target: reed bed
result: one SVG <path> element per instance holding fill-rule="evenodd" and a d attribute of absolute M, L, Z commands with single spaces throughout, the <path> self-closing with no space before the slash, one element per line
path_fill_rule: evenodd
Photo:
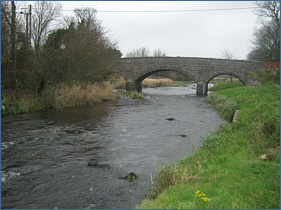
<path fill-rule="evenodd" d="M 168 78 L 162 79 L 157 79 L 147 78 L 143 80 L 142 85 L 143 88 L 153 87 L 157 87 L 166 86 L 171 84 L 175 82 L 173 80 Z"/>
<path fill-rule="evenodd" d="M 119 79 L 114 82 L 113 87 L 115 89 L 126 89 L 126 82 L 124 78 L 122 77 L 119 78 Z"/>
<path fill-rule="evenodd" d="M 142 87 L 145 88 L 151 88 L 155 87 L 168 86 L 175 83 L 172 79 L 165 78 L 161 79 L 157 79 L 147 78 L 142 81 Z M 116 89 L 126 89 L 126 82 L 124 78 L 122 77 L 121 77 L 116 81 L 114 83 L 113 88 Z"/>
<path fill-rule="evenodd" d="M 113 85 L 108 82 L 100 82 L 102 83 L 88 84 L 72 84 L 74 85 L 61 84 L 54 87 L 49 88 L 44 92 L 43 96 L 47 101 L 50 106 L 57 109 L 61 109 L 65 107 L 70 107 L 81 106 L 92 105 L 103 101 L 112 100 L 116 99 L 117 95 L 112 91 Z"/>

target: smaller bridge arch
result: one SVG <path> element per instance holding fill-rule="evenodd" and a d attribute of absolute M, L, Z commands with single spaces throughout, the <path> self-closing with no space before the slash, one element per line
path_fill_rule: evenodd
<path fill-rule="evenodd" d="M 225 72 L 227 73 L 221 73 L 210 75 L 210 77 L 207 81 L 206 83 L 210 83 L 209 82 L 216 77 L 223 75 L 228 75 L 233 76 L 237 78 L 244 84 L 245 84 L 245 80 L 244 82 L 243 77 L 241 77 L 241 75 L 235 73 L 231 73 Z"/>
<path fill-rule="evenodd" d="M 244 85 L 257 85 L 261 83 L 255 80 L 251 75 L 250 72 L 254 71 L 258 71 L 261 67 L 261 62 L 257 61 L 231 60 L 223 59 L 203 58 L 181 57 L 148 57 L 146 58 L 123 58 L 115 60 L 117 65 L 116 66 L 116 72 L 123 77 L 126 81 L 126 90 L 130 91 L 133 90 L 142 91 L 142 81 L 148 76 L 157 72 L 164 71 L 176 71 L 188 76 L 194 80 L 197 84 L 197 89 L 196 91 L 197 95 L 207 95 L 207 85 L 211 79 L 217 76 L 222 75 L 232 75 L 238 78 L 242 81 Z"/>

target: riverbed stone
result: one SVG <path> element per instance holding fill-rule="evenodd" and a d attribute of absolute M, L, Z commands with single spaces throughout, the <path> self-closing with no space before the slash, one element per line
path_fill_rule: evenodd
<path fill-rule="evenodd" d="M 89 162 L 88 165 L 89 167 L 98 168 L 110 168 L 110 164 L 102 163 L 98 163 L 98 161 L 94 160 L 93 160 Z"/>

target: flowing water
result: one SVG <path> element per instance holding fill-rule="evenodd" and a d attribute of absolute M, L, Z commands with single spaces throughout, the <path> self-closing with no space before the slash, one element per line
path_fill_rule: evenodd
<path fill-rule="evenodd" d="M 169 164 L 191 153 L 200 144 L 201 136 L 204 137 L 223 121 L 211 105 L 205 102 L 205 97 L 196 96 L 192 85 L 188 87 L 174 87 L 152 88 L 143 89 L 145 100 L 134 100 L 125 96 L 115 101 L 104 102 L 95 106 L 78 108 L 69 108 L 62 111 L 51 110 L 19 115 L 2 117 L 1 126 L 1 202 L 2 208 L 30 209 L 49 208 L 69 209 L 98 208 L 132 208 L 146 197 L 147 193 L 146 189 L 151 183 L 151 176 L 155 176 L 155 165 Z M 130 182 L 124 178 L 132 171 L 136 176 L 136 182 Z"/>

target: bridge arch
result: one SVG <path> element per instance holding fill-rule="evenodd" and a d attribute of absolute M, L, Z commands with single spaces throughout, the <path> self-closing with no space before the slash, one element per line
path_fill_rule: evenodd
<path fill-rule="evenodd" d="M 243 85 L 245 84 L 244 77 L 243 77 L 240 75 L 236 73 L 232 72 L 226 72 L 224 73 L 218 73 L 211 75 L 210 76 L 208 80 L 206 82 L 207 84 L 213 79 L 216 77 L 223 75 L 228 75 L 233 76 L 239 79 L 243 84 Z"/>
<path fill-rule="evenodd" d="M 208 90 L 208 85 L 210 81 L 216 77 L 223 75 L 228 75 L 233 76 L 239 79 L 243 84 L 244 86 L 245 84 L 243 77 L 241 75 L 231 72 L 226 72 L 224 73 L 219 73 L 211 75 L 210 76 L 210 77 L 206 82 L 204 86 L 204 91 L 206 94 L 207 96 Z"/>
<path fill-rule="evenodd" d="M 142 82 L 145 78 L 149 77 L 149 76 L 159 72 L 170 71 L 177 72 L 187 76 L 190 78 L 194 80 L 194 76 L 190 74 L 189 73 L 189 72 L 183 70 L 177 69 L 170 69 L 164 68 L 162 69 L 153 70 L 149 70 L 145 73 L 144 74 L 140 74 L 140 76 L 134 81 L 136 88 L 137 91 L 140 92 L 142 91 Z"/>
<path fill-rule="evenodd" d="M 140 75 L 135 81 L 137 82 L 141 82 L 146 78 L 149 76 L 159 72 L 170 71 L 177 72 L 187 76 L 193 79 L 195 78 L 190 74 L 187 72 L 177 69 L 158 69 L 156 70 L 152 70 Z"/>

